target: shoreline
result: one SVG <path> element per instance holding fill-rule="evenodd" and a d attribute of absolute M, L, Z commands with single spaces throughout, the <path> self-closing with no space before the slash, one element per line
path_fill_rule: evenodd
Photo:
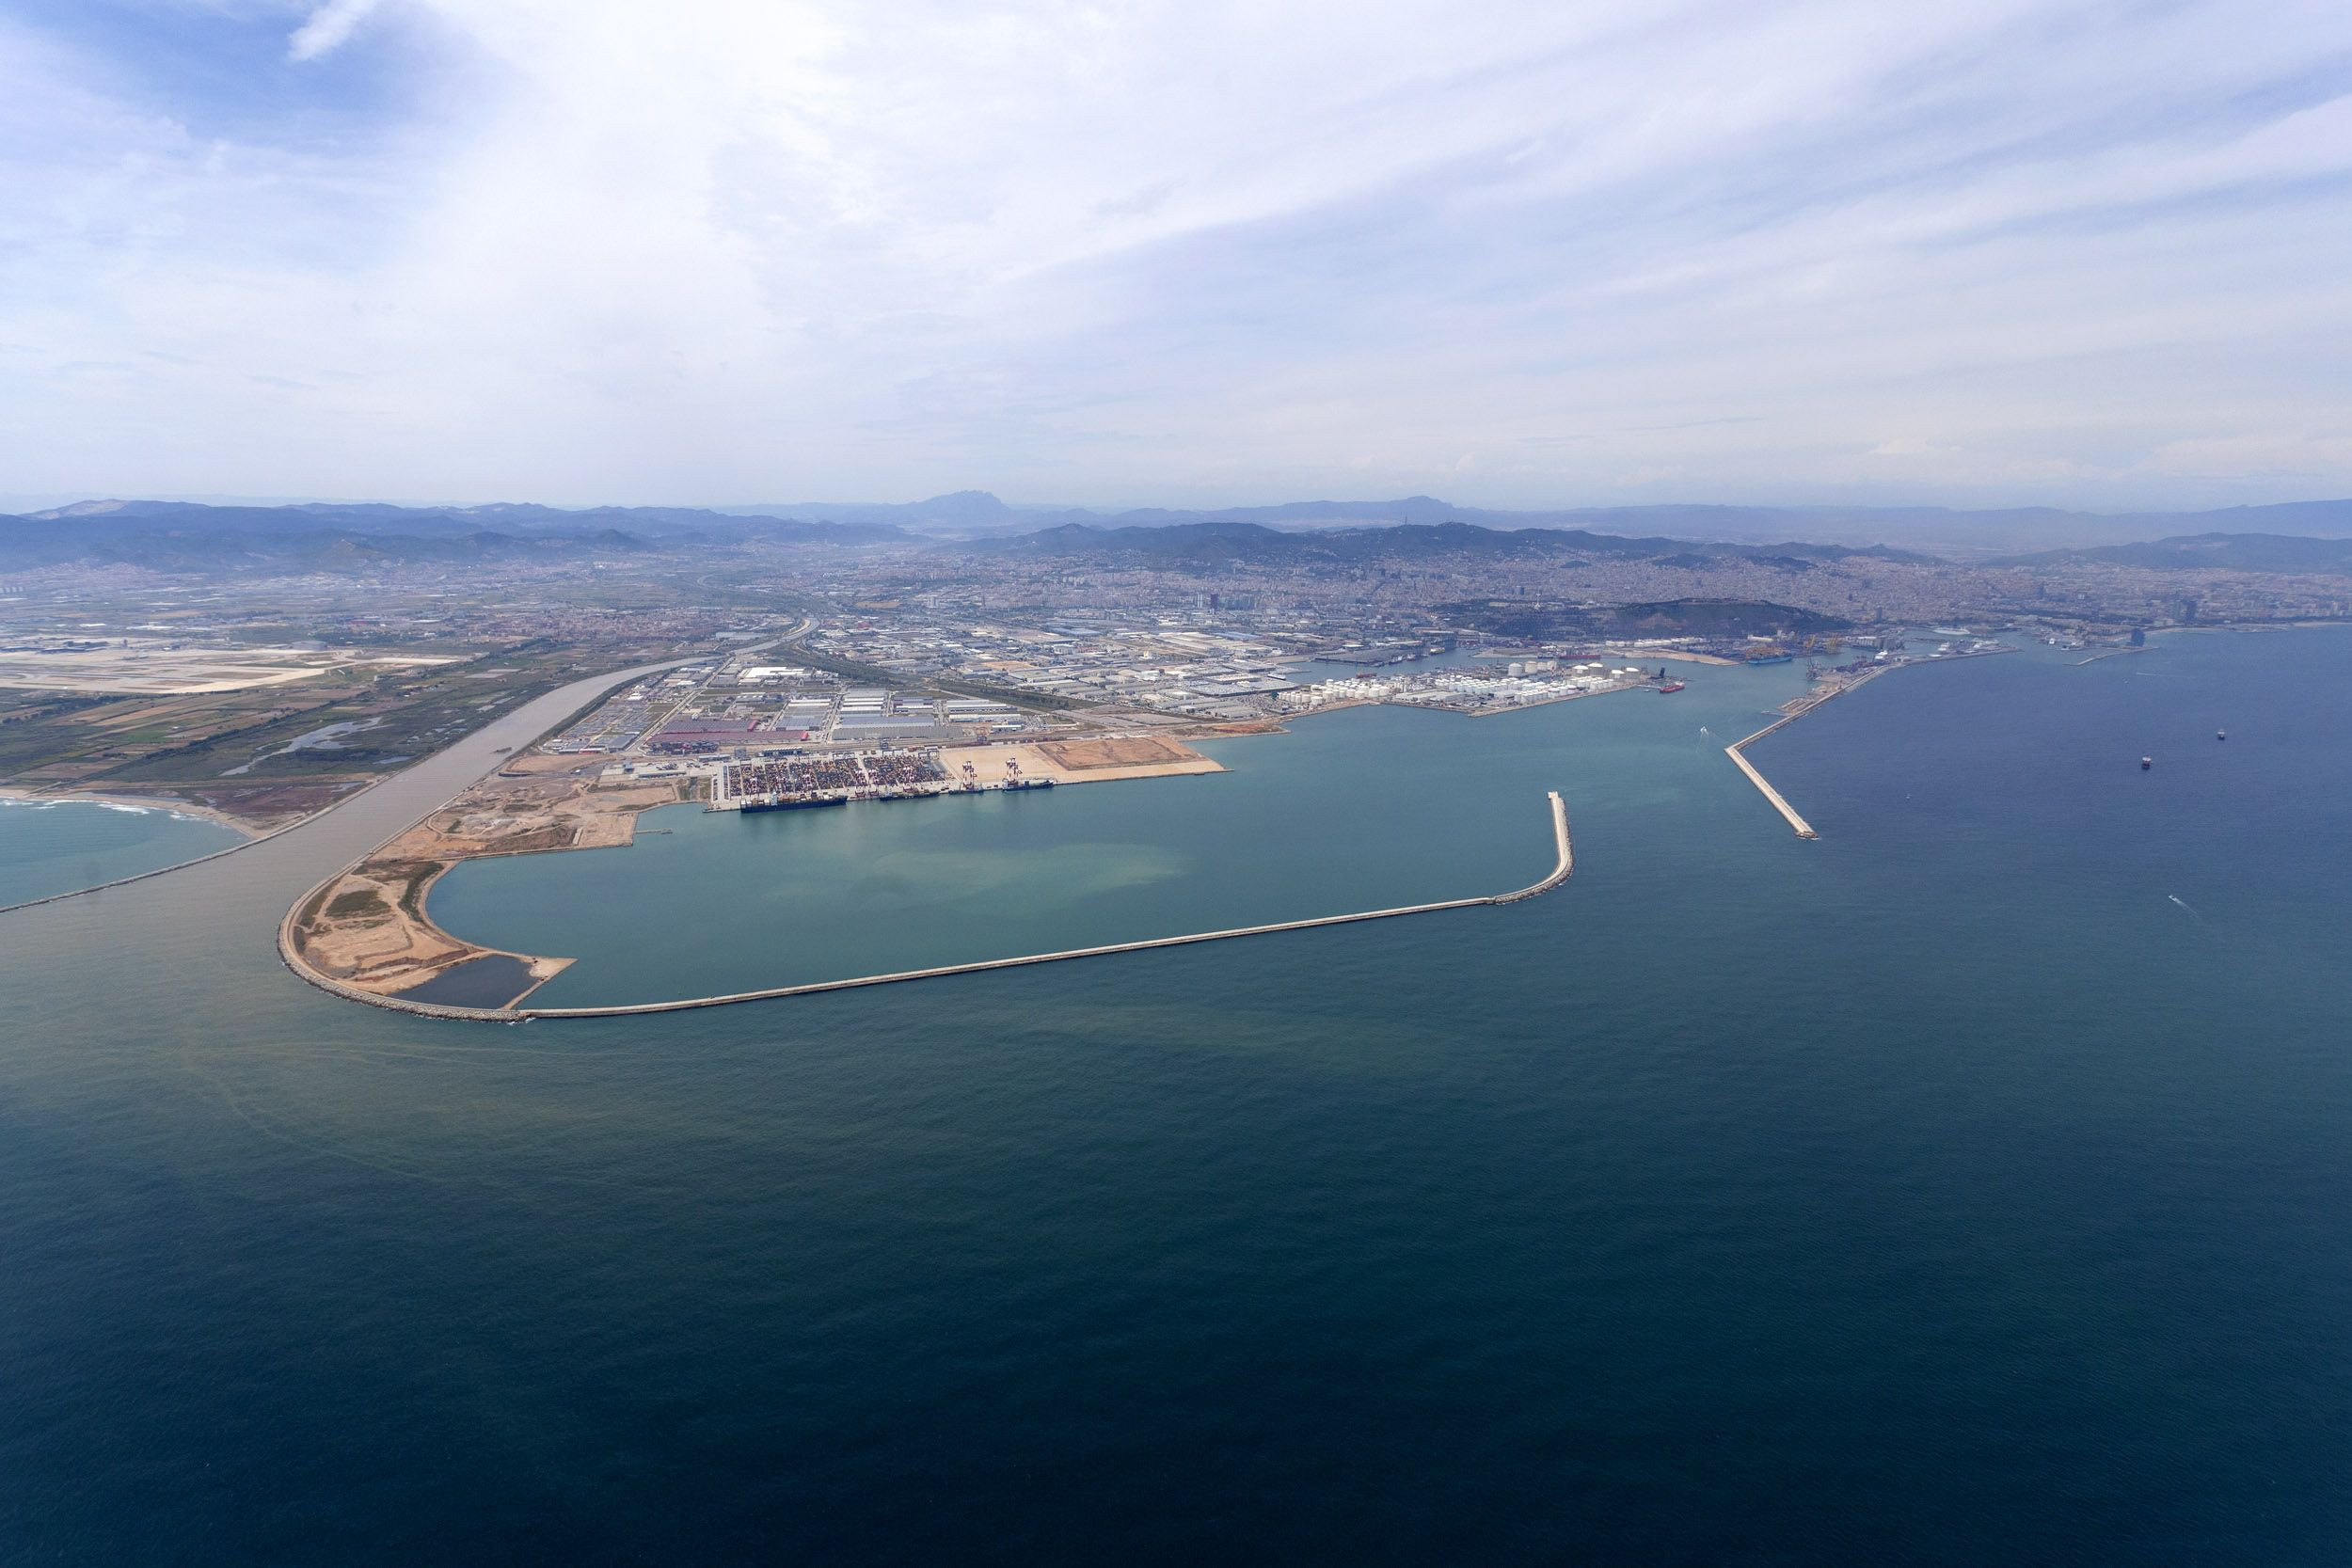
<path fill-rule="evenodd" d="M 349 800 L 362 797 L 386 779 L 375 779 L 321 810 L 241 838 L 238 842 L 193 858 L 112 879 L 0 907 L 3 915 L 123 887 L 194 867 L 260 846 L 303 826 Z M 127 804 L 139 811 L 170 809 L 147 800 L 106 801 L 86 795 L 65 797 L 31 796 L 20 790 L 9 790 L 7 798 L 25 803 L 45 804 L 84 802 L 119 807 Z M 230 819 L 219 824 L 245 834 L 247 831 Z"/>
<path fill-rule="evenodd" d="M 56 791 L 31 789 L 17 785 L 0 785 L 0 804 L 18 803 L 30 805 L 87 804 L 142 813 L 154 812 L 185 819 L 207 821 L 239 833 L 249 843 L 291 824 L 273 826 L 214 808 L 158 796 L 142 796 L 125 793 L 83 791 L 67 788 Z"/>
<path fill-rule="evenodd" d="M 632 846 L 644 813 L 693 802 L 694 793 L 676 781 L 599 790 L 594 763 L 562 774 L 512 775 L 511 759 L 300 896 L 280 922 L 280 954 L 306 977 L 326 979 L 354 992 L 389 998 L 433 982 L 481 958 L 506 958 L 522 964 L 530 981 L 503 1005 L 511 1006 L 569 965 L 573 959 L 516 952 L 458 937 L 440 927 L 428 911 L 431 892 L 457 865 L 479 860 Z"/>

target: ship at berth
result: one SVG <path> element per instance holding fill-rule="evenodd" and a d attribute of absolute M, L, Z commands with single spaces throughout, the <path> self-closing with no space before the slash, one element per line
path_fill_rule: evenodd
<path fill-rule="evenodd" d="M 881 749 L 869 751 L 731 761 L 723 765 L 714 783 L 710 808 L 748 814 L 839 806 L 857 801 L 888 801 L 986 791 L 1054 788 L 1053 779 L 1023 776 L 1017 760 L 1007 758 L 1001 778 L 983 779 L 968 760 L 953 774 L 936 749 Z"/>

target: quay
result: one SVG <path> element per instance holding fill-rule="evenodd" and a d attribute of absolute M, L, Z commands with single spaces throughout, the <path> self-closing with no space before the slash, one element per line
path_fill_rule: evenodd
<path fill-rule="evenodd" d="M 687 1010 L 1201 943 L 1211 942 L 1524 901 L 1562 885 L 1573 873 L 1573 852 L 1564 799 L 1554 790 L 1548 795 L 1557 856 L 1550 873 L 1531 885 L 1505 893 L 1089 947 L 710 996 L 643 1004 L 559 1008 L 514 1006 L 484 1008 L 405 1001 L 396 995 L 380 995 L 343 985 L 311 970 L 299 959 L 292 942 L 293 913 L 280 927 L 280 954 L 289 968 L 310 983 L 348 999 L 426 1017 L 512 1022 L 541 1019 L 607 1018 Z"/>
<path fill-rule="evenodd" d="M 1726 753 L 1747 778 L 1791 827 L 1800 839 L 1818 839 L 1818 833 L 1748 760 L 1742 753 L 1742 749 L 1749 744 L 1767 736 L 1789 721 L 1793 714 L 1725 748 Z"/>

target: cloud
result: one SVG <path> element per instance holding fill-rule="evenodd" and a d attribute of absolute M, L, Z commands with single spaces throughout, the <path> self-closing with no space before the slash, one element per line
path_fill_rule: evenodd
<path fill-rule="evenodd" d="M 729 501 L 984 486 L 1063 498 L 1178 502 L 1265 498 L 1382 481 L 1491 503 L 1842 497 L 2136 505 L 2352 488 L 2352 100 L 2316 62 L 2352 57 L 2352 12 L 2311 0 L 2090 9 L 2059 0 L 1968 0 L 1899 16 L 1870 0 L 1496 0 L 1471 27 L 1438 0 L 858 6 L 847 0 L 433 0 L 310 7 L 276 70 L 254 69 L 243 28 L 283 36 L 287 0 L 162 0 L 218 32 L 219 60 L 170 71 L 194 25 L 134 44 L 0 22 L 0 459 L 20 487 Z M 231 101 L 198 103 L 181 83 L 227 81 Z"/>
<path fill-rule="evenodd" d="M 295 61 L 307 61 L 325 55 L 344 44 L 372 12 L 377 8 L 381 0 L 328 0 L 318 7 L 292 36 L 289 42 L 289 56 Z"/>

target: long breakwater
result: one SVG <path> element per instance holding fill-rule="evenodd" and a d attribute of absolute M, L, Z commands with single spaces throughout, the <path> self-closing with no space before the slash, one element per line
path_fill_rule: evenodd
<path fill-rule="evenodd" d="M 1725 748 L 1726 754 L 1777 812 L 1786 819 L 1800 839 L 1817 839 L 1819 834 L 1742 753 L 1746 746 L 1768 736 L 1801 715 L 1789 715 Z"/>
<path fill-rule="evenodd" d="M 1891 664 L 1863 673 L 1858 678 L 1813 692 L 1785 712 L 1781 718 L 1724 748 L 1726 754 L 1801 839 L 1815 840 L 1820 835 L 1744 755 L 1745 749 L 1809 713 L 1826 702 L 1842 695 L 1896 668 L 1904 667 L 1899 664 Z"/>
<path fill-rule="evenodd" d="M 1792 703 L 1779 719 L 1725 748 L 1726 754 L 1802 839 L 1817 839 L 1819 834 L 1744 755 L 1745 749 L 1835 699 L 1891 671 L 1928 661 L 1907 659 L 1867 670 L 1853 679 L 1822 689 Z M 1995 646 L 1943 657 L 1943 663 L 2014 651 L 2009 648 Z"/>
<path fill-rule="evenodd" d="M 608 1018 L 676 1011 L 785 998 L 1279 933 L 1523 901 L 1558 887 L 1573 874 L 1573 852 L 1565 801 L 1555 790 L 1548 795 L 1556 849 L 1555 864 L 1548 875 L 1533 884 L 1504 893 L 1066 950 L 716 995 L 649 1003 L 581 1007 L 472 1007 L 410 1001 L 348 987 L 316 972 L 301 959 L 293 939 L 293 912 L 280 927 L 279 952 L 288 967 L 310 984 L 348 999 L 427 1017 L 511 1022 L 540 1019 Z"/>

